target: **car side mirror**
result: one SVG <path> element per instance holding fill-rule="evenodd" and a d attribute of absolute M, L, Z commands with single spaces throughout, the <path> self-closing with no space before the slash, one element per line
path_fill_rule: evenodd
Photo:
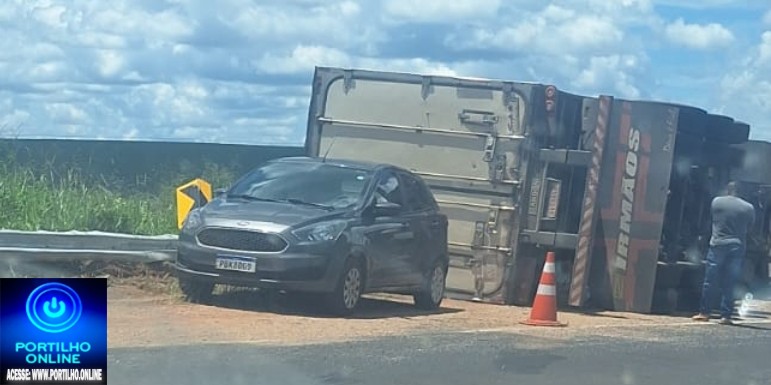
<path fill-rule="evenodd" d="M 226 193 L 227 191 L 227 189 L 225 188 L 219 188 L 214 190 L 214 196 L 217 197 L 222 195 Z"/>
<path fill-rule="evenodd" d="M 398 204 L 390 202 L 380 202 L 380 203 L 374 203 L 372 212 L 374 216 L 378 217 L 387 216 L 393 216 L 398 214 L 401 210 L 402 206 Z"/>

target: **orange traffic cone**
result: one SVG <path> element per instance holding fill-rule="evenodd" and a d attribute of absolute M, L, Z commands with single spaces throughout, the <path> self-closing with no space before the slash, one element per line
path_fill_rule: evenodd
<path fill-rule="evenodd" d="M 529 319 L 521 322 L 522 324 L 536 326 L 567 326 L 557 320 L 557 310 L 555 266 L 555 257 L 554 252 L 548 252 L 546 256 L 546 260 L 531 311 Z"/>

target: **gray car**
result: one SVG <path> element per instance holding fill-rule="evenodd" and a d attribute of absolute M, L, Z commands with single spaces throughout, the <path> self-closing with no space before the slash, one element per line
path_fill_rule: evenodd
<path fill-rule="evenodd" d="M 202 208 L 190 212 L 180 233 L 176 266 L 180 287 L 191 302 L 205 302 L 210 298 L 215 283 L 284 291 L 323 294 L 331 311 L 340 314 L 351 314 L 363 293 L 386 292 L 413 295 L 417 306 L 428 309 L 438 308 L 443 300 L 448 263 L 447 217 L 440 212 L 432 193 L 420 177 L 406 170 L 390 165 L 302 157 L 273 160 L 248 173 Z"/>

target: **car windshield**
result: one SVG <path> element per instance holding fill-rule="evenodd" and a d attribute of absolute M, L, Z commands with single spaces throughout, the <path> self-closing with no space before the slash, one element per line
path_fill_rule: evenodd
<path fill-rule="evenodd" d="M 263 166 L 251 172 L 235 184 L 228 192 L 228 197 L 258 200 L 287 202 L 295 204 L 314 206 L 325 208 L 343 208 L 353 206 L 360 202 L 364 189 L 371 177 L 371 172 L 367 170 L 325 163 L 309 162 L 274 162 Z"/>

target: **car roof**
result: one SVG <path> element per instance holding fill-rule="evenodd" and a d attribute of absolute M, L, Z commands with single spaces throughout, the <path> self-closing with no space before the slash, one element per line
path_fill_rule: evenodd
<path fill-rule="evenodd" d="M 271 162 L 293 162 L 316 163 L 323 163 L 339 167 L 348 167 L 361 169 L 371 171 L 376 171 L 385 168 L 392 168 L 411 173 L 410 171 L 394 165 L 382 163 L 353 160 L 335 158 L 307 157 L 300 156 L 302 157 L 285 157 L 272 160 Z"/>

